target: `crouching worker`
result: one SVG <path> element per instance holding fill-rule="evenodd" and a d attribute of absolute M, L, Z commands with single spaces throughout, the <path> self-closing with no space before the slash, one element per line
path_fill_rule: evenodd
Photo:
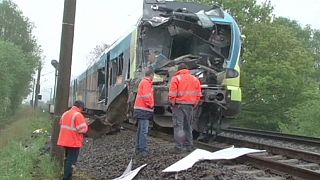
<path fill-rule="evenodd" d="M 148 150 L 147 146 L 148 142 L 148 137 L 149 121 L 153 120 L 154 101 L 153 86 L 153 79 L 154 73 L 152 69 L 151 68 L 147 68 L 146 70 L 144 79 L 140 82 L 134 106 L 134 111 L 133 116 L 137 119 L 138 123 L 137 135 L 136 146 L 136 154 L 144 156 L 148 156 Z"/>
<path fill-rule="evenodd" d="M 81 101 L 75 101 L 72 108 L 68 111 L 64 112 L 60 120 L 60 131 L 58 140 L 57 145 L 62 146 L 65 150 L 64 173 L 63 179 L 66 180 L 72 179 L 72 175 L 73 167 L 77 160 L 79 153 L 80 148 L 83 146 L 84 134 L 87 132 L 88 128 L 87 122 L 81 112 L 85 111 L 84 110 L 84 103 Z"/>

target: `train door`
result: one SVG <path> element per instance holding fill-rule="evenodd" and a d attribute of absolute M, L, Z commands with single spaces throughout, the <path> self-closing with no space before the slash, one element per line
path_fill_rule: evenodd
<path fill-rule="evenodd" d="M 124 69 L 124 57 L 122 52 L 120 55 L 114 57 L 110 57 L 110 59 L 108 62 L 109 69 L 108 84 L 108 104 L 112 103 L 124 89 L 125 87 L 125 82 Z"/>
<path fill-rule="evenodd" d="M 110 56 L 110 52 L 107 53 L 107 58 L 105 64 L 105 105 L 109 104 L 108 103 L 108 98 L 109 100 L 108 96 L 109 88 L 110 87 L 109 84 L 110 84 L 109 81 L 109 76 L 110 78 L 109 71 L 110 71 L 109 68 Z"/>

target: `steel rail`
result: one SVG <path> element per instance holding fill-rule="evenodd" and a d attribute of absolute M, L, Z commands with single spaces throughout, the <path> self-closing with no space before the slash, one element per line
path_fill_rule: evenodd
<path fill-rule="evenodd" d="M 265 158 L 250 154 L 249 155 L 245 155 L 237 159 L 243 162 L 247 162 L 251 163 L 255 166 L 260 168 L 264 168 L 272 170 L 275 172 L 286 173 L 286 174 L 305 179 L 312 180 L 320 180 L 320 173 L 306 169 L 297 167 L 296 166 L 283 163 L 275 161 Z M 201 148 L 210 151 L 215 151 L 223 149 L 231 145 L 221 143 L 213 144 L 205 143 L 194 141 L 194 147 Z M 265 149 L 272 152 L 276 154 L 282 153 L 288 155 L 285 150 L 281 150 L 281 148 L 275 147 L 269 147 L 269 148 L 265 145 L 254 143 L 257 145 L 250 145 L 251 142 L 246 142 L 247 147 L 253 147 L 259 149 Z M 173 141 L 173 136 L 168 134 L 157 131 L 151 131 L 150 134 L 152 136 L 163 139 L 167 141 Z M 294 156 L 294 153 L 290 154 L 296 158 L 299 157 L 303 157 L 307 156 L 309 158 L 315 158 L 318 163 L 320 160 L 320 156 L 316 154 L 310 155 L 310 157 L 306 155 L 298 155 L 302 152 L 297 151 Z M 132 125 L 124 124 L 123 126 L 128 129 L 135 131 L 136 127 Z M 219 137 L 222 142 L 227 143 L 231 143 L 231 138 L 226 142 L 228 139 L 222 139 Z M 238 139 L 234 139 L 232 142 L 239 141 Z M 272 148 L 277 148 L 276 150 L 272 150 Z"/>
<path fill-rule="evenodd" d="M 320 148 L 320 139 L 318 138 L 303 136 L 296 135 L 290 134 L 285 134 L 277 132 L 260 130 L 244 128 L 233 127 L 229 127 L 229 128 L 220 129 L 224 132 L 236 133 L 248 135 L 253 136 L 262 137 L 270 139 L 285 140 L 283 141 L 294 142 L 301 144 L 304 144 L 312 146 L 319 146 Z"/>

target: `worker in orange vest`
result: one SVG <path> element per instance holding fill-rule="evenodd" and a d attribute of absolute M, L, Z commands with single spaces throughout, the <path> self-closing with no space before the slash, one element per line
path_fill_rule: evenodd
<path fill-rule="evenodd" d="M 198 106 L 201 96 L 202 96 L 200 82 L 195 76 L 191 75 L 186 64 L 183 63 L 178 66 L 178 72 L 172 77 L 169 90 L 169 100 L 171 104 L 172 108 L 173 117 L 174 137 L 176 144 L 175 148 L 175 152 L 192 151 L 193 147 L 192 125 L 194 116 L 194 108 Z"/>
<path fill-rule="evenodd" d="M 88 128 L 87 122 L 81 112 L 83 112 L 85 107 L 83 102 L 81 101 L 75 101 L 72 108 L 64 113 L 63 114 L 60 120 L 60 131 L 58 140 L 57 145 L 62 146 L 65 150 L 64 174 L 63 180 L 64 179 L 72 179 L 72 173 L 73 167 L 77 160 L 79 153 L 80 148 L 83 146 L 84 134 L 87 132 Z"/>
<path fill-rule="evenodd" d="M 136 145 L 136 154 L 144 156 L 147 156 L 149 152 L 147 147 L 148 141 L 148 137 L 149 121 L 153 120 L 154 103 L 153 82 L 154 71 L 150 68 L 147 68 L 145 72 L 145 77 L 141 81 L 139 84 L 138 90 L 134 106 L 134 110 L 133 114 L 134 118 L 136 118 L 138 122 L 137 136 Z"/>

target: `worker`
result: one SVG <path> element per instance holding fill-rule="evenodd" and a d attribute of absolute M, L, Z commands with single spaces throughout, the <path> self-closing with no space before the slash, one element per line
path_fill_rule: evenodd
<path fill-rule="evenodd" d="M 192 126 L 194 115 L 194 110 L 199 104 L 201 96 L 202 96 L 200 82 L 195 76 L 191 75 L 186 64 L 182 63 L 183 64 L 178 65 L 178 72 L 172 77 L 169 90 L 169 100 L 171 104 L 173 116 L 174 138 L 176 144 L 174 149 L 176 152 L 193 151 L 193 146 Z"/>
<path fill-rule="evenodd" d="M 60 131 L 58 140 L 57 145 L 62 146 L 65 150 L 64 170 L 64 174 L 63 179 L 66 180 L 72 179 L 72 175 L 73 167 L 77 160 L 79 153 L 80 148 L 83 147 L 84 135 L 88 129 L 88 125 L 84 116 L 80 113 L 84 111 L 85 107 L 83 102 L 78 100 L 74 102 L 73 106 L 69 111 L 64 112 L 60 120 Z"/>
<path fill-rule="evenodd" d="M 133 115 L 134 117 L 138 122 L 137 136 L 136 143 L 136 154 L 139 155 L 146 156 L 150 153 L 149 152 L 147 147 L 148 141 L 149 121 L 153 121 L 154 102 L 153 83 L 153 79 L 154 73 L 152 68 L 146 68 L 145 73 L 145 77 L 141 81 L 139 84 L 138 90 L 134 106 L 134 110 Z"/>

